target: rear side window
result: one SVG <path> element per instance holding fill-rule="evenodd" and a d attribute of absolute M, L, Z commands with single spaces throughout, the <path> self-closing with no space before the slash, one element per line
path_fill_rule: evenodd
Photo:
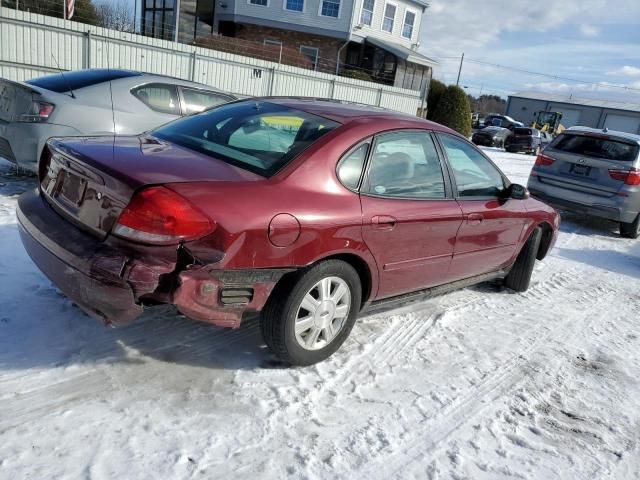
<path fill-rule="evenodd" d="M 385 197 L 427 199 L 443 199 L 446 195 L 442 169 L 436 149 L 431 136 L 428 132 L 401 131 L 379 135 L 376 139 L 370 162 L 367 193 Z"/>
<path fill-rule="evenodd" d="M 570 134 L 564 133 L 558 137 L 549 147 L 564 152 L 580 155 L 619 161 L 632 161 L 637 158 L 639 150 L 639 145 L 604 137 L 588 135 Z"/>
<path fill-rule="evenodd" d="M 184 115 L 201 112 L 205 109 L 231 101 L 233 98 L 227 95 L 208 91 L 181 87 L 181 90 L 184 101 Z"/>
<path fill-rule="evenodd" d="M 71 90 L 76 90 L 95 85 L 112 80 L 140 75 L 140 73 L 123 70 L 101 69 L 93 69 L 89 70 L 70 71 L 63 74 L 58 74 L 42 77 L 25 82 L 27 83 L 51 91 L 59 93 L 69 92 Z"/>
<path fill-rule="evenodd" d="M 152 132 L 158 138 L 172 142 L 206 155 L 240 167 L 266 177 L 270 177 L 312 144 L 338 126 L 337 122 L 305 112 L 267 101 L 243 101 L 220 106 L 202 113 L 182 118 L 159 128 Z"/>
<path fill-rule="evenodd" d="M 132 94 L 154 111 L 175 115 L 180 115 L 180 107 L 177 93 L 177 89 L 175 85 L 165 84 L 148 84 L 132 90 Z"/>

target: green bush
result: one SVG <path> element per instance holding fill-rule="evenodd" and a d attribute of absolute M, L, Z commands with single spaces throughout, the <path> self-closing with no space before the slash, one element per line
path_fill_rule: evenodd
<path fill-rule="evenodd" d="M 427 118 L 432 120 L 438 103 L 439 103 L 441 97 L 447 88 L 445 84 L 437 80 L 433 79 L 430 83 L 429 88 L 427 99 Z"/>
<path fill-rule="evenodd" d="M 433 120 L 454 130 L 466 137 L 471 136 L 471 113 L 469 100 L 467 95 L 461 87 L 450 85 L 446 90 L 440 99 L 433 116 Z"/>

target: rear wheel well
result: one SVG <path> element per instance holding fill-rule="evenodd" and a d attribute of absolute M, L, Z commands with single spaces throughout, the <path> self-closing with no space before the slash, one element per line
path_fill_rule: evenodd
<path fill-rule="evenodd" d="M 539 261 L 545 258 L 549 250 L 553 236 L 553 230 L 551 226 L 547 222 L 543 222 L 537 226 L 542 229 L 542 235 L 539 248 L 536 257 Z"/>
<path fill-rule="evenodd" d="M 323 259 L 324 260 L 332 259 L 341 260 L 351 265 L 356 271 L 360 279 L 362 291 L 362 303 L 361 308 L 368 301 L 371 294 L 372 280 L 370 269 L 367 264 L 362 258 L 352 254 L 340 254 Z"/>
<path fill-rule="evenodd" d="M 369 299 L 371 294 L 372 282 L 371 272 L 366 262 L 360 257 L 356 255 L 347 253 L 345 254 L 338 254 L 320 259 L 304 268 L 306 269 L 310 268 L 321 262 L 329 260 L 338 260 L 346 262 L 355 269 L 359 277 L 362 291 L 361 309 Z M 285 274 L 278 283 L 279 287 L 282 284 L 292 284 L 289 282 L 294 282 L 300 271 Z"/>

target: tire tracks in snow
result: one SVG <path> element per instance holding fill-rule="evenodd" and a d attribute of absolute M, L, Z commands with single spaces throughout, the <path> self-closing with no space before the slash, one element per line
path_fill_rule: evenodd
<path fill-rule="evenodd" d="M 123 355 L 115 355 L 116 347 L 111 347 L 96 351 L 100 359 L 100 364 L 82 372 L 66 376 L 52 383 L 42 384 L 40 370 L 30 371 L 25 375 L 19 375 L 6 379 L 0 378 L 0 390 L 11 393 L 0 395 L 4 411 L 0 420 L 0 433 L 19 425 L 48 415 L 59 414 L 63 411 L 72 409 L 75 403 L 108 396 L 112 390 L 122 384 L 118 376 L 109 369 L 110 363 L 123 361 Z M 148 350 L 144 350 L 134 358 L 155 357 L 164 351 L 173 349 L 172 353 L 185 356 L 191 360 L 208 355 L 258 334 L 259 326 L 255 318 L 238 330 L 220 329 L 206 325 L 196 324 L 195 328 L 179 340 L 160 345 Z M 149 343 L 154 344 L 148 337 L 148 332 L 145 327 L 158 318 L 145 322 L 134 330 L 136 334 L 145 336 L 125 344 L 124 360 L 131 359 L 126 354 L 126 349 L 138 349 Z M 146 372 L 154 373 L 165 368 L 163 360 L 145 365 Z M 170 327 L 163 326 L 153 330 L 153 334 L 170 332 Z M 113 350 L 114 355 L 108 355 Z"/>
<path fill-rule="evenodd" d="M 522 369 L 535 355 L 543 350 L 549 340 L 566 331 L 565 341 L 572 341 L 579 333 L 602 315 L 607 315 L 607 299 L 615 299 L 615 291 L 601 286 L 596 288 L 601 294 L 594 297 L 593 292 L 582 289 L 578 300 L 583 302 L 584 308 L 574 312 L 555 327 L 543 333 L 544 328 L 533 328 L 527 332 L 526 337 L 534 336 L 535 340 L 524 350 L 513 356 L 493 373 L 460 398 L 454 400 L 438 411 L 436 415 L 427 419 L 415 426 L 414 433 L 406 436 L 402 445 L 393 445 L 379 457 L 368 463 L 367 467 L 358 473 L 358 478 L 392 478 L 404 468 L 436 450 L 452 433 L 491 405 L 493 401 L 503 395 L 506 391 L 527 378 Z M 571 279 L 578 279 L 577 274 L 569 275 L 563 271 L 553 275 L 547 288 L 541 287 L 522 296 L 538 300 L 551 299 L 545 293 L 561 288 L 565 288 L 571 283 Z M 557 358 L 550 362 L 545 358 L 545 372 L 554 371 L 561 367 L 562 358 Z M 551 308 L 542 314 L 552 322 L 554 315 Z"/>

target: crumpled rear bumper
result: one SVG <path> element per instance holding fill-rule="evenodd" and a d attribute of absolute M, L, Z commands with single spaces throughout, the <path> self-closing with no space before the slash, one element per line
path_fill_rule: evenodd
<path fill-rule="evenodd" d="M 172 247 L 174 255 L 155 255 L 153 250 L 146 254 L 131 252 L 113 246 L 75 227 L 59 216 L 35 190 L 24 194 L 19 198 L 17 213 L 21 238 L 25 248 L 36 265 L 60 290 L 88 314 L 108 324 L 121 325 L 131 322 L 143 312 L 145 300 L 174 304 L 180 312 L 191 318 L 219 326 L 239 328 L 244 312 L 261 311 L 277 281 L 290 269 L 220 270 L 211 265 L 194 264 L 180 265 L 176 247 Z"/>
<path fill-rule="evenodd" d="M 154 264 L 134 261 L 122 252 L 105 245 L 98 239 L 81 231 L 65 221 L 54 211 L 35 190 L 24 194 L 19 198 L 17 212 L 20 233 L 24 247 L 36 265 L 60 290 L 87 313 L 107 323 L 126 324 L 141 314 L 143 310 L 137 299 L 146 293 L 151 293 L 157 288 L 161 275 L 173 272 L 176 263 L 162 261 Z"/>

